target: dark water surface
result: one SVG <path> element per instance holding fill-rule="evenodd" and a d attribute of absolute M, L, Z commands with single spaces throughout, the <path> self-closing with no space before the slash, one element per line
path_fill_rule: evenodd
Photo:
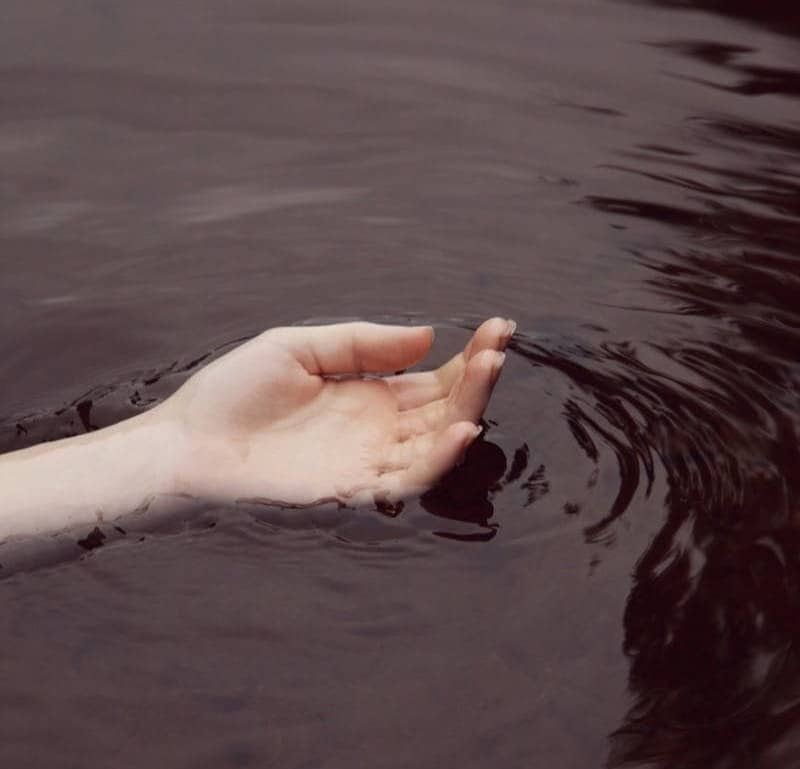
<path fill-rule="evenodd" d="M 86 531 L 47 545 L 54 563 L 34 568 L 0 549 L 0 763 L 9 767 L 638 767 L 680 769 L 799 766 L 800 758 L 800 14 L 794 3 L 697 2 L 348 0 L 344 2 L 13 0 L 4 4 L 0 26 L 0 430 L 3 450 L 108 424 L 168 395 L 207 354 L 274 324 L 348 318 L 432 322 L 439 331 L 438 361 L 457 349 L 482 317 L 497 313 L 516 318 L 520 328 L 488 417 L 489 429 L 461 472 L 393 518 L 374 510 L 213 510 L 166 528 L 75 543 Z"/>

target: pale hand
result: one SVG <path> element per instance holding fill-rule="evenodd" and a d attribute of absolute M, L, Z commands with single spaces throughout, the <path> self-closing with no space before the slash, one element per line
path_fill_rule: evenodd
<path fill-rule="evenodd" d="M 277 328 L 267 331 L 201 370 L 159 408 L 161 416 L 180 426 L 186 449 L 176 475 L 177 490 L 203 498 L 228 502 L 249 499 L 288 505 L 303 505 L 333 499 L 348 503 L 390 502 L 426 490 L 453 468 L 480 431 L 478 425 L 503 365 L 504 350 L 514 330 L 513 322 L 494 317 L 479 328 L 463 351 L 437 370 L 378 378 L 375 374 L 403 370 L 426 356 L 434 339 L 432 328 L 353 323 L 326 326 Z"/>

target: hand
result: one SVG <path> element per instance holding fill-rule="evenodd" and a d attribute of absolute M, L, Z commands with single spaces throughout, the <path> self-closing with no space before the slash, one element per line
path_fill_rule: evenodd
<path fill-rule="evenodd" d="M 185 493 L 216 500 L 259 499 L 286 505 L 303 505 L 331 499 L 352 503 L 391 502 L 427 489 L 454 467 L 480 432 L 478 425 L 504 362 L 503 352 L 516 326 L 510 321 L 493 317 L 478 329 L 463 352 L 435 371 L 379 377 L 374 374 L 403 370 L 425 357 L 434 341 L 431 327 L 406 327 L 353 323 L 314 327 L 272 328 L 204 368 L 156 410 L 179 428 L 185 448 L 178 463 L 177 487 Z"/>

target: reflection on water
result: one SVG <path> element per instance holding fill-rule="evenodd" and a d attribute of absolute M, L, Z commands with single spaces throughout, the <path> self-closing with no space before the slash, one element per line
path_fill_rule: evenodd
<path fill-rule="evenodd" d="M 529 766 L 534 755 L 555 767 L 794 767 L 800 754 L 800 527 L 800 131 L 797 9 L 792 4 L 698 1 L 480 4 L 307 3 L 264 7 L 243 1 L 187 15 L 179 4 L 80 8 L 66 37 L 52 3 L 12 12 L 0 70 L 0 154 L 9 172 L 0 185 L 3 286 L 0 449 L 9 449 L 101 427 L 157 403 L 203 363 L 264 326 L 317 317 L 433 322 L 444 356 L 458 348 L 482 316 L 501 310 L 520 322 L 484 434 L 445 484 L 400 508 L 373 510 L 240 507 L 142 529 L 82 531 L 50 543 L 53 569 L 11 574 L 0 585 L 6 604 L 0 638 L 20 649 L 19 659 L 0 664 L 4 693 L 22 720 L 44 712 L 55 736 L 37 741 L 14 720 L 0 724 L 0 755 L 17 764 L 35 742 L 43 764 L 89 724 L 99 751 L 128 750 L 131 765 L 161 761 L 148 744 L 186 756 L 185 765 Z M 53 697 L 43 676 L 61 681 L 80 707 Z"/>
<path fill-rule="evenodd" d="M 800 15 L 795 4 L 789 0 L 775 0 L 771 2 L 758 4 L 747 0 L 643 0 L 668 8 L 691 9 L 719 14 L 765 26 L 785 35 L 800 36 Z"/>
<path fill-rule="evenodd" d="M 724 164 L 637 150 L 626 154 L 618 168 L 685 191 L 685 205 L 667 205 L 645 199 L 591 197 L 588 202 L 597 209 L 669 224 L 685 231 L 685 246 L 636 254 L 654 275 L 647 282 L 683 315 L 715 321 L 714 341 L 653 345 L 669 362 L 659 371 L 631 356 L 623 365 L 636 382 L 598 382 L 588 366 L 580 375 L 595 389 L 641 459 L 641 445 L 655 449 L 668 476 L 665 522 L 637 562 L 625 613 L 625 650 L 631 660 L 630 684 L 636 702 L 612 741 L 611 765 L 686 766 L 790 765 L 797 758 L 794 737 L 798 725 L 800 573 L 798 502 L 800 490 L 799 408 L 800 372 L 800 206 L 800 133 L 791 128 L 722 116 L 693 116 L 698 143 L 720 151 Z M 738 48 L 680 43 L 666 47 L 745 76 L 727 89 L 750 97 L 768 93 L 797 96 L 798 72 L 738 65 Z M 616 364 L 626 352 L 608 349 L 604 355 Z"/>
<path fill-rule="evenodd" d="M 506 459 L 501 447 L 481 439 L 472 447 L 462 466 L 455 469 L 442 484 L 423 495 L 421 502 L 425 510 L 432 514 L 443 518 L 475 524 L 483 530 L 464 534 L 445 531 L 434 532 L 441 536 L 468 541 L 488 541 L 498 532 L 497 524 L 492 522 L 494 508 L 490 497 L 492 491 L 503 478 L 506 468 Z M 513 481 L 518 470 L 513 468 L 504 481 Z"/>

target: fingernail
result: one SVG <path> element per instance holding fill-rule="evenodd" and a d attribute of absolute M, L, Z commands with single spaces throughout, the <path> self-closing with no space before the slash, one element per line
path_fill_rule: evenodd
<path fill-rule="evenodd" d="M 482 432 L 483 430 L 482 426 L 478 425 L 473 425 L 472 427 L 473 431 L 472 436 L 473 439 L 478 437 Z"/>
<path fill-rule="evenodd" d="M 507 319 L 507 336 L 510 338 L 515 332 L 517 328 L 517 325 L 515 321 L 511 319 Z"/>

